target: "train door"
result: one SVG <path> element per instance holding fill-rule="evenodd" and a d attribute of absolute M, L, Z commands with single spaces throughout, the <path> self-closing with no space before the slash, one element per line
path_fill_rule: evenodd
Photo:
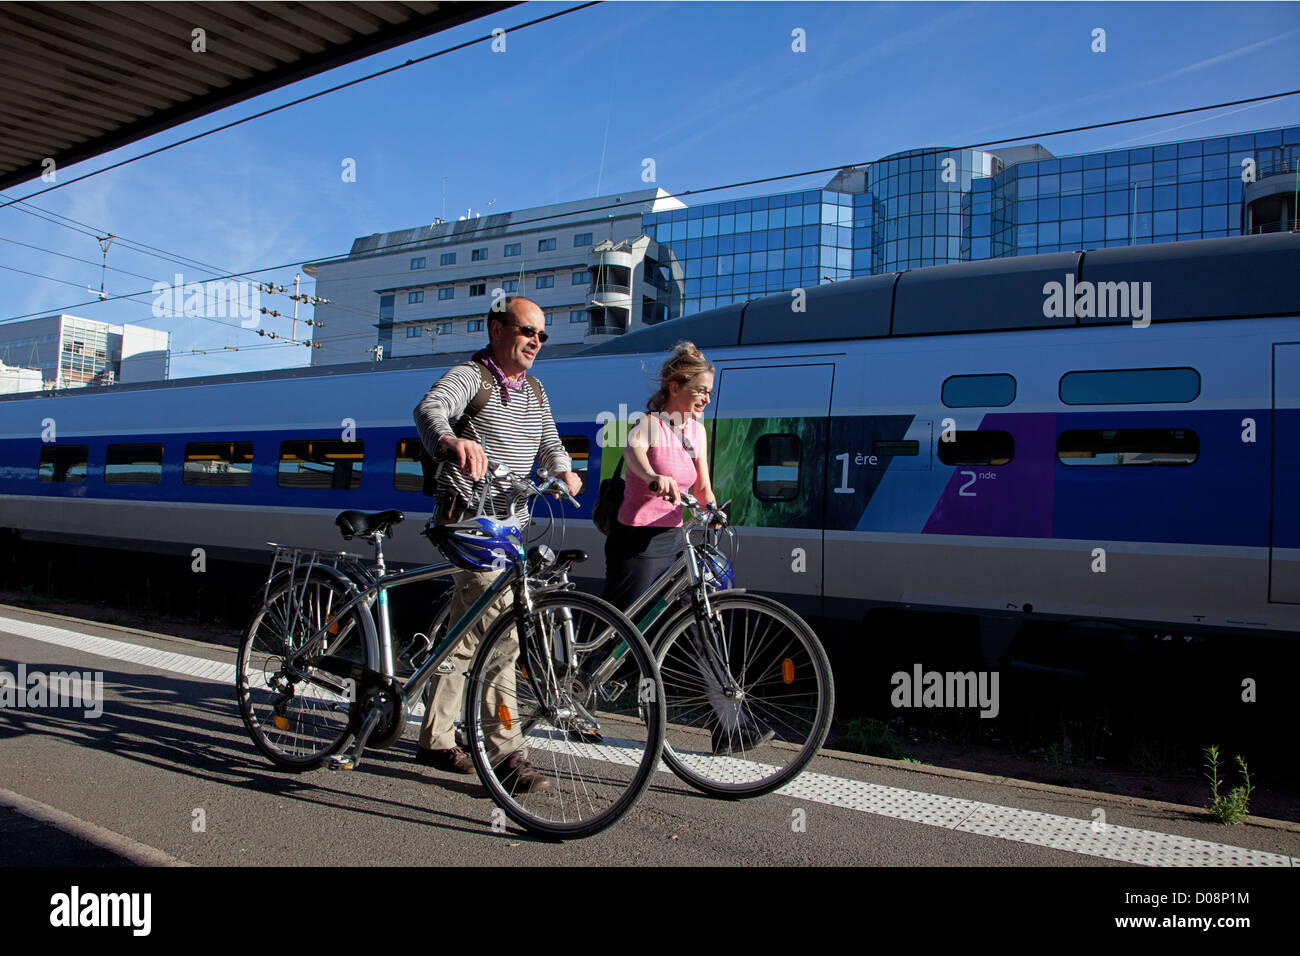
<path fill-rule="evenodd" d="M 729 516 L 741 528 L 736 577 L 740 586 L 776 596 L 804 614 L 820 615 L 823 584 L 823 545 L 826 445 L 834 365 L 824 364 L 758 366 L 747 364 L 720 368 L 715 385 L 711 463 L 714 486 L 719 501 L 730 499 Z"/>
<path fill-rule="evenodd" d="M 1269 601 L 1279 603 L 1300 604 L 1300 344 L 1280 344 L 1274 346 L 1273 367 L 1273 440 L 1272 511 Z"/>

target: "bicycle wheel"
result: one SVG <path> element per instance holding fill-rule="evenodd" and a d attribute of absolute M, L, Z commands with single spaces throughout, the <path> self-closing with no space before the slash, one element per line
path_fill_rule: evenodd
<path fill-rule="evenodd" d="M 664 682 L 667 719 L 663 759 L 688 784 L 711 795 L 735 798 L 766 794 L 795 778 L 821 747 L 828 732 L 834 705 L 833 679 L 828 659 L 814 632 L 797 614 L 772 599 L 739 592 L 718 592 L 711 596 L 712 622 L 707 628 L 689 611 L 669 623 L 657 645 L 657 658 Z"/>
<path fill-rule="evenodd" d="M 237 692 L 241 716 L 256 747 L 280 768 L 291 770 L 311 770 L 342 748 L 350 736 L 350 712 L 356 691 L 340 676 L 315 665 L 326 653 L 340 662 L 368 663 L 360 610 L 355 607 L 339 616 L 337 611 L 349 601 L 343 584 L 326 574 L 314 573 L 276 576 L 262 605 L 255 611 L 237 654 Z M 321 647 L 300 660 L 296 673 L 287 668 L 288 657 L 319 629 L 329 626 Z"/>
<path fill-rule="evenodd" d="M 646 789 L 657 766 L 663 738 L 664 708 L 658 668 L 642 636 L 617 609 L 597 598 L 571 590 L 535 595 L 525 647 L 520 651 L 514 612 L 503 614 L 489 631 L 472 664 L 465 701 L 471 758 L 492 797 L 510 818 L 528 830 L 550 836 L 584 837 L 608 827 L 626 812 Z M 606 644 L 627 645 L 619 671 L 597 688 L 583 672 L 583 661 Z M 524 793 L 504 760 L 520 747 L 551 786 Z M 575 643 L 584 650 L 569 653 Z"/>

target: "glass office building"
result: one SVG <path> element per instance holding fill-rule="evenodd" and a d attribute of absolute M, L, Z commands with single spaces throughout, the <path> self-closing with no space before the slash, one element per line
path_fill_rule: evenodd
<path fill-rule="evenodd" d="M 1229 236 L 1300 228 L 1300 126 L 1058 158 L 1037 145 L 985 151 L 922 149 L 893 154 L 865 167 L 840 171 L 826 188 L 720 203 L 643 216 L 644 232 L 675 250 L 685 269 L 685 314 L 810 284 L 962 261 L 1113 246 Z"/>

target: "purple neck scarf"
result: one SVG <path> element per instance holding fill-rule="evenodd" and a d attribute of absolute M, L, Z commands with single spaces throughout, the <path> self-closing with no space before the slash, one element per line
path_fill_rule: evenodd
<path fill-rule="evenodd" d="M 507 377 L 494 358 L 489 348 L 484 348 L 473 356 L 473 360 L 479 361 L 487 367 L 497 381 L 502 387 L 502 405 L 510 404 L 510 392 L 519 390 L 524 387 L 527 372 L 522 372 L 514 378 Z"/>

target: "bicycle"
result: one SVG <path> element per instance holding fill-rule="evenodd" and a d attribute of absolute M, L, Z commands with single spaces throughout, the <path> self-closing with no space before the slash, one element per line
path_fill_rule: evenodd
<path fill-rule="evenodd" d="M 424 530 L 448 562 L 392 573 L 385 566 L 381 542 L 404 517 L 401 512 L 343 512 L 335 519 L 345 539 L 363 538 L 375 546 L 373 567 L 354 554 L 275 544 L 270 572 L 238 653 L 236 682 L 241 716 L 258 750 L 284 770 L 356 769 L 365 751 L 390 747 L 401 737 L 407 714 L 432 675 L 497 598 L 510 591 L 513 603 L 489 628 L 469 667 L 463 720 L 474 765 L 494 801 L 521 827 L 548 836 L 587 836 L 612 824 L 636 803 L 656 770 L 663 738 L 665 712 L 658 668 L 643 638 L 622 613 L 596 597 L 565 590 L 536 591 L 530 582 L 552 562 L 573 563 L 585 557 L 581 552 L 552 553 L 548 547 L 524 550 L 519 524 L 498 522 L 482 514 L 488 486 L 486 480 L 477 517 L 450 526 L 429 521 Z M 457 569 L 482 570 L 487 567 L 500 573 L 463 616 L 417 651 L 418 664 L 408 678 L 396 677 L 387 592 L 404 585 L 450 577 Z M 628 663 L 620 677 L 596 684 L 594 694 L 575 700 L 571 684 L 589 649 L 614 638 L 628 647 Z M 520 740 L 553 786 L 528 792 L 513 786 L 513 770 L 489 759 L 488 743 L 508 738 Z M 561 481 L 550 479 L 539 486 L 489 460 L 489 476 L 510 482 L 514 501 L 555 493 L 572 500 Z M 596 725 L 606 730 L 598 743 L 586 731 Z M 350 738 L 355 746 L 340 755 Z"/>
<path fill-rule="evenodd" d="M 652 646 L 663 678 L 667 720 L 663 758 L 681 779 L 706 794 L 731 798 L 756 796 L 773 791 L 796 777 L 824 744 L 834 708 L 834 685 L 829 660 L 815 633 L 795 612 L 775 600 L 734 588 L 734 570 L 717 543 L 726 523 L 720 510 L 704 506 L 688 493 L 680 493 L 688 512 L 682 529 L 684 552 L 625 612 Z M 603 660 L 590 658 L 586 679 L 593 688 L 614 677 L 623 665 L 624 648 L 617 646 Z M 550 588 L 573 588 L 562 561 L 549 570 Z M 692 541 L 692 530 L 704 524 L 704 540 Z"/>

